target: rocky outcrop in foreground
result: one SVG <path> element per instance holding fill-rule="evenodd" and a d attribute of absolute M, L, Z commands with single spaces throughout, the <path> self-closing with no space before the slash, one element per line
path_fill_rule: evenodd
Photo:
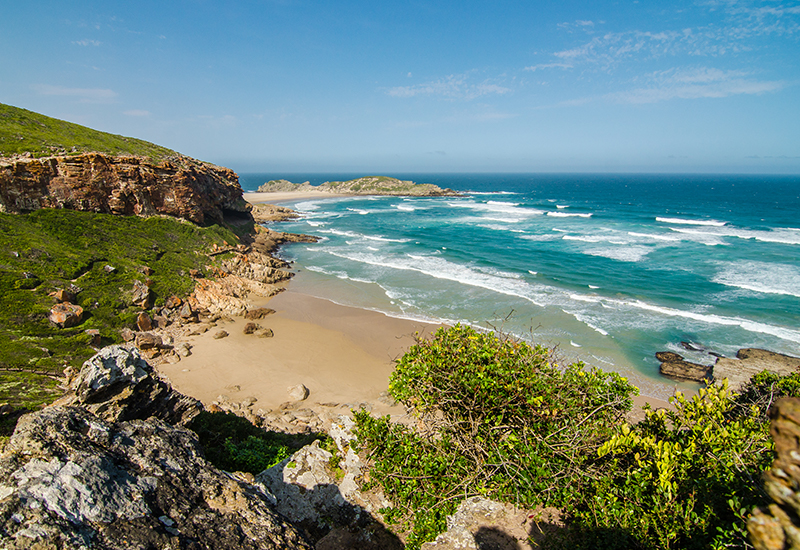
<path fill-rule="evenodd" d="M 310 192 L 310 191 L 350 195 L 381 195 L 404 196 L 461 196 L 458 192 L 451 189 L 444 189 L 432 184 L 420 184 L 410 181 L 405 181 L 394 178 L 379 176 L 369 176 L 343 182 L 326 182 L 317 186 L 313 186 L 308 182 L 297 184 L 284 180 L 272 180 L 259 187 L 258 192 L 264 193 L 279 192 Z"/>
<path fill-rule="evenodd" d="M 62 208 L 103 213 L 146 216 L 161 214 L 182 218 L 200 224 L 219 223 L 227 216 L 249 218 L 249 214 L 236 173 L 229 169 L 212 165 L 182 156 L 156 164 L 140 157 L 116 157 L 98 153 L 87 153 L 71 156 L 56 156 L 36 159 L 28 158 L 0 159 L 0 212 L 20 213 L 43 208 Z"/>
<path fill-rule="evenodd" d="M 800 489 L 800 398 L 784 398 L 777 401 L 770 409 L 771 425 L 770 432 L 775 444 L 776 458 L 771 468 L 764 476 L 764 483 L 766 491 L 773 501 L 768 507 L 756 509 L 749 519 L 747 525 L 751 541 L 757 550 L 779 550 L 800 548 Z"/>
<path fill-rule="evenodd" d="M 57 405 L 23 416 L 0 457 L 0 547 L 11 549 L 88 548 L 110 550 L 162 548 L 185 549 L 312 549 L 303 535 L 273 508 L 276 499 L 265 489 L 216 468 L 205 460 L 195 433 L 164 420 L 183 422 L 199 404 L 176 392 L 147 391 L 160 405 L 149 404 L 137 393 L 143 388 L 165 388 L 137 352 L 114 346 L 88 362 L 72 382 L 73 405 Z"/>

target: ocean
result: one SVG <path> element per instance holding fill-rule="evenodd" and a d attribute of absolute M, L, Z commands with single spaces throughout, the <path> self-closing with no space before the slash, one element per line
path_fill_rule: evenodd
<path fill-rule="evenodd" d="M 800 356 L 800 176 L 579 174 L 391 174 L 395 177 L 457 189 L 465 196 L 433 198 L 367 197 L 285 202 L 303 215 L 299 220 L 279 223 L 274 229 L 320 236 L 320 243 L 288 245 L 280 253 L 298 272 L 292 288 L 342 304 L 380 311 L 393 316 L 498 329 L 524 339 L 557 348 L 564 361 L 577 361 L 626 374 L 648 396 L 667 397 L 677 384 L 659 375 L 656 351 L 674 351 L 693 361 L 711 365 L 715 359 L 711 352 L 733 357 L 740 347 L 757 347 Z M 345 180 L 365 174 L 241 174 L 240 182 L 250 192 L 269 179 L 285 178 L 295 182 Z"/>

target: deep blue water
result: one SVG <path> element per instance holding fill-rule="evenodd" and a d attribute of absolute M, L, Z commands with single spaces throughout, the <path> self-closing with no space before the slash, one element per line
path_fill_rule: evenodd
<path fill-rule="evenodd" d="M 287 246 L 281 253 L 300 270 L 294 284 L 298 289 L 341 303 L 378 310 L 393 315 L 497 327 L 530 340 L 558 346 L 568 359 L 578 358 L 604 368 L 631 372 L 646 394 L 666 393 L 654 352 L 674 350 L 693 360 L 710 363 L 714 357 L 702 352 L 687 352 L 679 343 L 688 342 L 714 352 L 732 355 L 741 347 L 761 347 L 800 356 L 800 176 L 519 174 L 392 174 L 399 178 L 448 187 L 468 193 L 462 198 L 419 198 L 375 197 L 317 200 L 286 203 L 304 214 L 302 220 L 281 223 L 281 230 L 314 234 L 324 238 L 320 243 Z M 245 174 L 240 177 L 244 190 L 254 190 L 267 179 L 285 178 L 295 182 L 351 179 L 364 174 Z"/>

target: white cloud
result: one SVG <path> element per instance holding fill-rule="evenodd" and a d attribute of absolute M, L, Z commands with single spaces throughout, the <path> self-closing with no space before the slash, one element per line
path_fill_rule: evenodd
<path fill-rule="evenodd" d="M 736 95 L 747 95 L 760 94 L 779 90 L 786 85 L 781 81 L 761 81 L 750 78 L 745 71 L 724 71 L 717 69 L 703 67 L 694 69 L 672 69 L 649 74 L 650 86 L 605 95 L 605 98 L 622 103 L 642 104 L 677 99 L 721 98 Z"/>
<path fill-rule="evenodd" d="M 86 39 L 82 39 L 84 40 L 77 41 L 73 41 L 73 45 L 74 44 L 82 46 L 94 46 L 96 47 L 101 45 L 101 42 L 96 40 Z"/>
<path fill-rule="evenodd" d="M 148 117 L 152 114 L 149 111 L 145 110 L 127 110 L 122 113 L 128 116 L 141 117 Z"/>
<path fill-rule="evenodd" d="M 469 73 L 459 75 L 450 75 L 435 81 L 409 86 L 400 86 L 391 88 L 387 91 L 388 95 L 395 97 L 436 96 L 449 99 L 472 99 L 487 95 L 495 94 L 502 95 L 512 90 L 487 80 L 475 83 L 470 82 Z"/>
<path fill-rule="evenodd" d="M 110 103 L 118 94 L 112 90 L 108 89 L 92 88 L 70 88 L 62 86 L 42 85 L 37 85 L 32 88 L 41 95 L 75 97 L 86 103 Z"/>
<path fill-rule="evenodd" d="M 568 63 L 546 63 L 544 64 L 539 64 L 527 67 L 522 70 L 530 71 L 534 72 L 533 71 L 552 68 L 562 68 L 566 69 L 574 67 L 573 65 Z"/>

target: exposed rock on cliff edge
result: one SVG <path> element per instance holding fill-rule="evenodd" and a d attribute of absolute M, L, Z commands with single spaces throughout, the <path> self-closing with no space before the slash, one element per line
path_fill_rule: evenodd
<path fill-rule="evenodd" d="M 56 156 L 36 159 L 28 158 L 0 159 L 0 211 L 16 213 L 45 208 L 62 208 L 105 213 L 146 216 L 162 214 L 183 218 L 199 224 L 219 223 L 227 216 L 250 217 L 236 173 L 229 169 L 212 165 L 182 156 L 156 163 L 137 157 L 118 157 L 97 153 L 87 153 L 73 156 Z"/>
<path fill-rule="evenodd" d="M 56 405 L 22 417 L 0 457 L 0 547 L 12 549 L 47 548 L 139 549 L 152 548 L 194 549 L 311 549 L 304 536 L 273 509 L 275 498 L 264 488 L 246 482 L 211 465 L 204 458 L 195 433 L 167 423 L 162 418 L 183 419 L 194 401 L 170 389 L 155 399 L 168 407 L 140 407 L 138 392 L 142 385 L 165 388 L 138 354 L 115 345 L 96 361 L 89 361 L 72 383 L 76 405 Z M 94 412 L 84 407 L 88 403 L 95 405 Z M 104 411 L 101 402 L 110 404 Z"/>

